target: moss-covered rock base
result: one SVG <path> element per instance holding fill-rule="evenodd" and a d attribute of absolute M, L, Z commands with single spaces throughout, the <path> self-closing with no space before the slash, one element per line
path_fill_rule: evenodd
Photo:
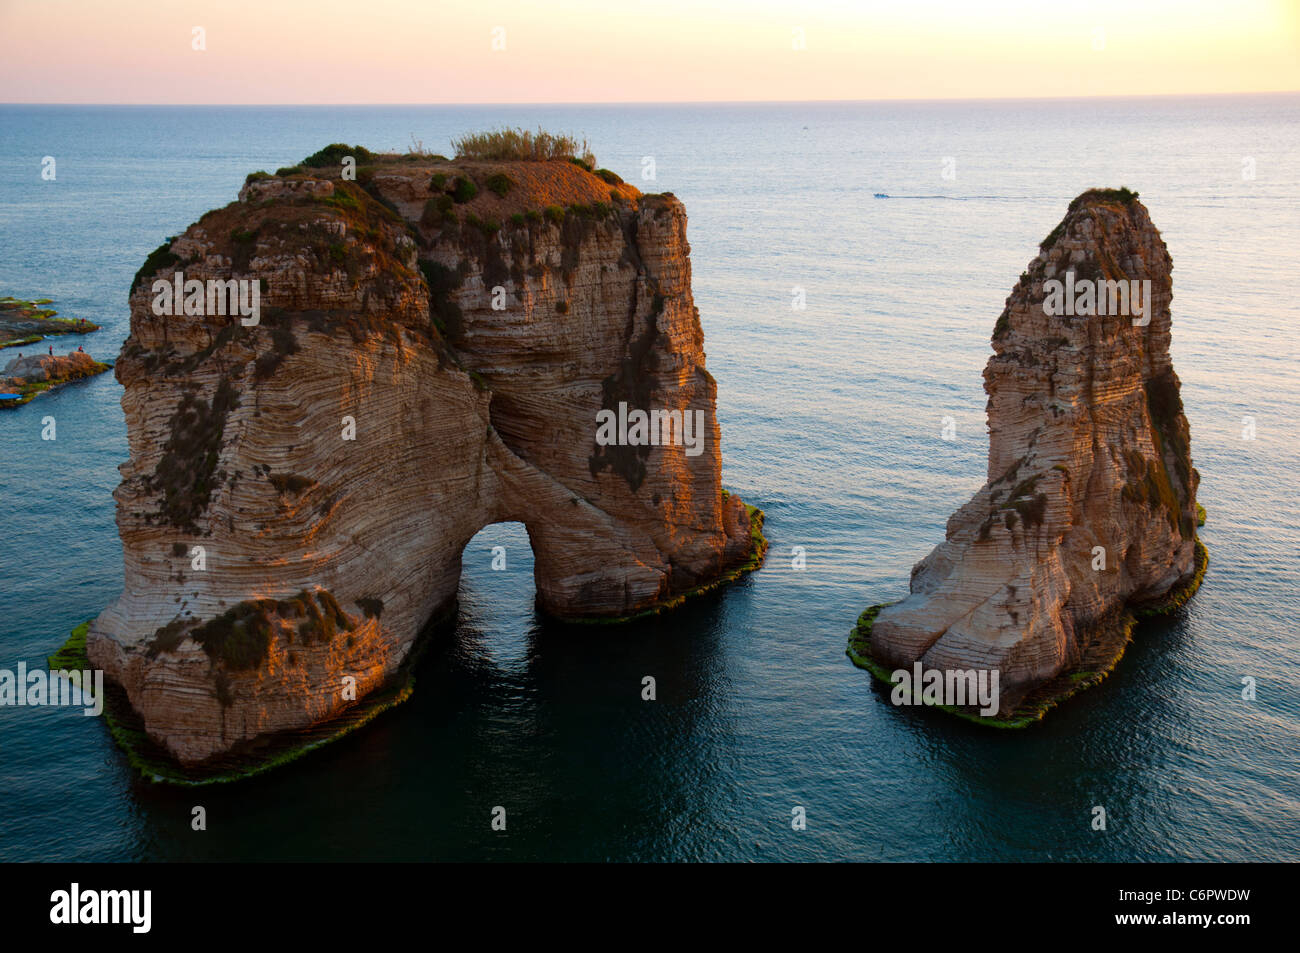
<path fill-rule="evenodd" d="M 930 705 L 964 719 L 991 728 L 1023 728 L 1042 720 L 1049 711 L 1075 695 L 1102 682 L 1116 667 L 1127 649 L 1139 621 L 1170 614 L 1185 604 L 1199 588 L 1208 567 L 1208 551 L 1198 538 L 1195 550 L 1195 571 L 1188 579 L 1158 602 L 1121 610 L 1097 621 L 1078 663 L 1025 695 L 1008 715 L 982 716 L 974 708 L 939 705 Z M 868 671 L 878 680 L 892 687 L 891 670 L 876 660 L 871 653 L 871 629 L 880 610 L 890 603 L 882 603 L 870 607 L 863 612 L 849 637 L 846 654 L 855 665 Z"/>
<path fill-rule="evenodd" d="M 423 630 L 414 647 L 388 686 L 369 694 L 339 716 L 297 732 L 258 739 L 237 747 L 222 757 L 194 767 L 183 767 L 146 734 L 122 687 L 106 681 L 103 717 L 110 733 L 134 772 L 145 782 L 189 786 L 200 786 L 244 780 L 294 761 L 361 728 L 386 711 L 404 702 L 413 694 L 416 680 L 414 670 L 429 641 L 450 630 L 456 618 L 458 606 L 454 603 L 438 613 Z M 63 647 L 47 659 L 48 668 L 87 669 L 92 667 L 85 654 L 89 621 L 76 627 Z"/>

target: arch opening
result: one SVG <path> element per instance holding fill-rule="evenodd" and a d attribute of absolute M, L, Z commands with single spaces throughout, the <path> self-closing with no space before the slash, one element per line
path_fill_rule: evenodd
<path fill-rule="evenodd" d="M 465 544 L 461 556 L 461 572 L 458 593 L 460 631 L 480 643 L 485 651 L 497 662 L 523 661 L 527 654 L 530 634 L 539 621 L 536 605 L 535 558 L 529 533 L 524 523 L 517 521 L 501 521 L 486 525 Z"/>

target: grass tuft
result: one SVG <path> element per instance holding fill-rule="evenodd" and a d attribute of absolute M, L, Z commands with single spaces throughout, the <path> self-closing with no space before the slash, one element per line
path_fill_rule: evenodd
<path fill-rule="evenodd" d="M 539 128 L 536 133 L 520 128 L 505 128 L 487 132 L 468 134 L 452 142 L 458 158 L 488 160 L 540 161 L 575 158 L 591 172 L 596 160 L 585 139 L 580 141 L 573 136 L 552 134 Z"/>

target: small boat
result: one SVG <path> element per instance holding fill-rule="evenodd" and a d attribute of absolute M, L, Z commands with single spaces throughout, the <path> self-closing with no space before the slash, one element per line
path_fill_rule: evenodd
<path fill-rule="evenodd" d="M 874 193 L 874 197 L 878 199 L 887 198 L 891 197 L 885 193 Z"/>

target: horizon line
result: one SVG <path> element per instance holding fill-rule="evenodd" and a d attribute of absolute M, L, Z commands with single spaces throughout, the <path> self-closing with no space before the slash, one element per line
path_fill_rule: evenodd
<path fill-rule="evenodd" d="M 971 97 L 902 97 L 833 99 L 649 100 L 593 100 L 445 102 L 412 101 L 406 102 L 219 102 L 184 103 L 179 102 L 0 101 L 0 106 L 44 107 L 63 106 L 140 108 L 147 107 L 200 108 L 252 108 L 427 107 L 547 107 L 570 106 L 664 106 L 717 105 L 810 105 L 833 104 L 1055 102 L 1155 99 L 1192 99 L 1199 98 L 1300 95 L 1300 89 L 1275 90 L 1069 95 Z"/>

